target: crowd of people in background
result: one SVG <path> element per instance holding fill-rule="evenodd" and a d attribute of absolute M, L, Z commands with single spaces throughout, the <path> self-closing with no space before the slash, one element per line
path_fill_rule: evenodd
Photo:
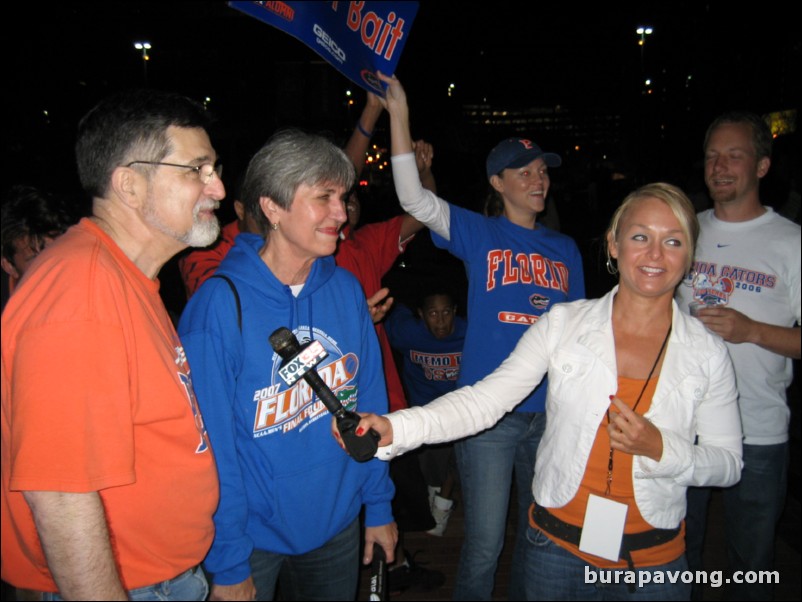
<path fill-rule="evenodd" d="M 563 159 L 526 137 L 505 137 L 485 157 L 488 196 L 481 214 L 438 197 L 432 144 L 412 138 L 407 96 L 397 77 L 377 74 L 387 88 L 384 98 L 371 94 L 344 148 L 323 136 L 292 129 L 275 132 L 253 156 L 242 176 L 224 180 L 203 106 L 176 94 L 146 89 L 109 96 L 88 112 L 78 126 L 75 161 L 92 213 L 79 219 L 64 198 L 26 185 L 10 188 L 2 206 L 2 576 L 23 599 L 351 600 L 357 595 L 359 565 L 385 555 L 394 592 L 417 583 L 440 588 L 444 577 L 419 567 L 404 546 L 404 532 L 446 533 L 458 488 L 466 527 L 452 598 L 491 600 L 513 491 L 518 494 L 509 599 L 700 599 L 702 591 L 687 584 L 588 583 L 586 570 L 647 572 L 699 570 L 710 487 L 723 487 L 729 570 L 772 571 L 775 531 L 787 489 L 790 412 L 786 395 L 800 351 L 800 232 L 798 202 L 764 203 L 759 187 L 772 165 L 772 138 L 765 121 L 748 112 L 724 113 L 704 135 L 704 179 L 712 205 L 704 211 L 676 185 L 657 182 L 621 189 L 597 238 L 607 261 L 596 262 L 558 226 L 572 220 L 549 191 Z M 282 326 L 291 330 L 304 350 L 318 349 L 317 369 L 341 405 L 364 415 L 356 435 L 379 437 L 377 458 L 359 463 L 341 450 L 327 410 L 309 385 L 289 383 L 268 336 Z M 385 111 L 388 116 L 397 217 L 362 225 L 359 178 L 371 140 Z M 407 291 L 387 289 L 388 277 L 408 247 L 428 237 L 464 265 L 464 274 L 428 266 L 442 281 L 414 278 Z M 167 263 L 179 270 L 187 306 L 166 307 L 158 276 Z M 771 585 L 743 583 L 728 593 L 736 599 L 771 599 Z M 228 202 L 237 218 L 221 228 L 214 213 Z"/>

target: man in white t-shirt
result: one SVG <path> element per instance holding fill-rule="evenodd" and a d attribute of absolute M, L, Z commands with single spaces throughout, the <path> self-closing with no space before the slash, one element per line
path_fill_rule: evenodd
<path fill-rule="evenodd" d="M 682 309 L 692 310 L 708 329 L 725 338 L 735 369 L 744 435 L 744 467 L 740 483 L 723 491 L 726 525 L 728 561 L 730 571 L 772 571 L 775 529 L 784 505 L 788 463 L 788 427 L 790 414 L 785 393 L 792 380 L 792 358 L 800 358 L 800 226 L 782 217 L 759 201 L 759 184 L 770 168 L 772 136 L 765 122 L 753 114 L 736 112 L 719 116 L 708 129 L 705 139 L 705 179 L 714 208 L 698 214 L 701 230 L 693 269 L 676 294 Z M 701 551 L 709 489 L 688 489 L 687 548 L 690 569 L 701 569 Z M 771 584 L 737 584 L 732 583 L 731 599 L 770 600 Z"/>

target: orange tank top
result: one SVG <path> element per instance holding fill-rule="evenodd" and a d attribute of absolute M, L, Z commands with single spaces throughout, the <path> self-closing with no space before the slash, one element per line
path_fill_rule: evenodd
<path fill-rule="evenodd" d="M 610 455 L 610 438 L 607 430 L 608 422 L 606 416 L 600 423 L 581 483 L 575 497 L 563 507 L 547 509 L 552 515 L 571 525 L 582 526 L 589 495 L 594 494 L 604 498 L 607 486 L 608 466 Z M 654 528 L 642 516 L 635 503 L 632 475 L 633 456 L 616 450 L 613 455 L 612 481 L 608 498 L 628 506 L 624 532 L 628 534 L 645 532 Z M 653 547 L 632 552 L 633 563 L 637 567 L 655 566 L 673 561 L 685 552 L 684 520 L 679 535 L 670 541 Z M 600 568 L 627 568 L 626 561 L 615 562 L 580 551 L 577 546 L 566 542 L 544 531 L 553 542 L 589 563 Z M 637 399 L 646 380 L 631 379 L 619 376 L 617 396 L 632 409 Z M 640 416 L 648 411 L 659 379 L 655 378 L 647 384 L 636 410 Z"/>

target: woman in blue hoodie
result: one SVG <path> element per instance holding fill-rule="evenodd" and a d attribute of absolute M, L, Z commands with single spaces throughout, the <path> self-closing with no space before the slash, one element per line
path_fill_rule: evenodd
<path fill-rule="evenodd" d="M 278 375 L 282 359 L 274 353 L 267 337 L 282 325 L 293 331 L 301 342 L 317 340 L 329 354 L 316 369 L 346 408 L 382 413 L 388 407 L 380 351 L 361 287 L 351 274 L 335 266 L 333 258 L 340 228 L 347 218 L 343 201 L 354 180 L 353 166 L 341 150 L 321 137 L 287 130 L 274 136 L 250 161 L 241 195 L 248 213 L 262 224 L 267 238 L 242 233 L 215 275 L 189 300 L 178 329 L 192 369 L 192 378 L 217 462 L 221 488 L 220 504 L 215 515 L 216 536 L 204 565 L 213 576 L 212 599 L 272 599 L 278 581 L 283 599 L 354 600 L 357 591 L 360 508 L 365 505 L 365 563 L 371 560 L 374 541 L 380 544 L 391 562 L 397 535 L 390 508 L 394 490 L 385 465 L 375 459 L 361 465 L 342 453 L 331 435 L 331 420 L 325 408 L 304 381 L 289 388 Z"/>

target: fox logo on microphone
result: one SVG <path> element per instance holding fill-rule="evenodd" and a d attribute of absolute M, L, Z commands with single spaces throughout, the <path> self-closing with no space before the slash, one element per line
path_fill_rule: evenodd
<path fill-rule="evenodd" d="M 309 343 L 298 355 L 290 360 L 278 370 L 279 375 L 286 384 L 291 387 L 309 371 L 322 361 L 328 354 L 319 341 L 315 340 Z"/>

